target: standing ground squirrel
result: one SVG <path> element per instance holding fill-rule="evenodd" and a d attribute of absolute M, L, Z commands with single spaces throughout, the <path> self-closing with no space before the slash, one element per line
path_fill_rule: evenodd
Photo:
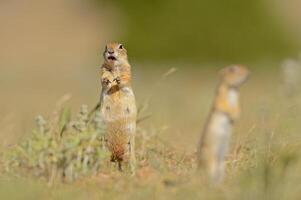
<path fill-rule="evenodd" d="M 104 53 L 104 63 L 101 68 L 101 77 L 102 89 L 100 102 L 102 103 L 100 108 L 106 131 L 105 136 L 106 144 L 111 153 L 111 162 L 117 162 L 120 170 L 122 170 L 122 163 L 125 162 L 129 163 L 130 169 L 134 174 L 136 164 L 135 153 L 135 143 L 136 121 L 137 112 L 134 93 L 133 93 L 131 85 L 131 67 L 127 58 L 127 52 L 122 44 L 114 43 L 110 43 L 106 45 Z"/>
<path fill-rule="evenodd" d="M 246 81 L 249 74 L 248 69 L 242 66 L 233 65 L 225 68 L 221 70 L 221 80 L 219 85 L 217 89 L 215 100 L 201 136 L 200 141 L 198 145 L 198 154 L 199 168 L 203 168 L 213 183 L 217 183 L 221 181 L 223 177 L 224 169 L 224 158 L 227 152 L 230 137 L 232 130 L 233 123 L 239 118 L 240 114 L 239 93 L 238 88 Z"/>

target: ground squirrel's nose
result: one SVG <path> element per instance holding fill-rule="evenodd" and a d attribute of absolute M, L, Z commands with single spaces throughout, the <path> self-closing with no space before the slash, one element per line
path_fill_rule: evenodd
<path fill-rule="evenodd" d="M 106 51 L 110 54 L 113 54 L 114 52 L 114 50 L 108 50 Z"/>

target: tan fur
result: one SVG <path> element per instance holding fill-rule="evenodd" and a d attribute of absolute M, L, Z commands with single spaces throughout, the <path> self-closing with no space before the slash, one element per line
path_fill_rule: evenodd
<path fill-rule="evenodd" d="M 217 183 L 221 181 L 223 177 L 224 169 L 224 158 L 227 152 L 229 140 L 231 135 L 233 123 L 239 118 L 240 114 L 239 94 L 238 89 L 246 80 L 250 72 L 245 67 L 236 65 L 224 68 L 220 73 L 221 77 L 220 83 L 217 89 L 215 100 L 201 136 L 200 141 L 198 145 L 198 155 L 199 167 L 205 171 L 213 183 Z"/>
<path fill-rule="evenodd" d="M 136 121 L 136 117 L 137 113 L 136 108 L 135 97 L 131 85 L 131 67 L 128 62 L 126 50 L 117 43 L 110 43 L 106 45 L 104 56 L 105 61 L 101 68 L 101 80 L 102 84 L 101 103 L 101 111 L 103 119 L 105 123 L 106 133 L 106 143 L 108 148 L 111 152 L 111 161 L 119 163 L 118 164 L 121 171 L 123 162 L 128 162 L 132 172 L 134 172 L 136 163 L 135 156 L 135 143 Z M 113 55 L 114 59 L 108 57 Z"/>

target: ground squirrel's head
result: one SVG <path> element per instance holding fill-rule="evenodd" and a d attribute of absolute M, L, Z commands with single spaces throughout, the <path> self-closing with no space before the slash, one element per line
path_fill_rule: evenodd
<path fill-rule="evenodd" d="M 223 83 L 224 83 L 231 87 L 238 87 L 246 81 L 250 73 L 248 69 L 245 67 L 241 65 L 233 65 L 225 68 L 220 71 L 221 78 Z"/>
<path fill-rule="evenodd" d="M 123 45 L 119 43 L 111 42 L 113 43 L 109 43 L 105 46 L 105 50 L 103 54 L 105 61 L 106 62 L 110 64 L 127 64 L 128 62 L 127 56 L 127 52 Z"/>

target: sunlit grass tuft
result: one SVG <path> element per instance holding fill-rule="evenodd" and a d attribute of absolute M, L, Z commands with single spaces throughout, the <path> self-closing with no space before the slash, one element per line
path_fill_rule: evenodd
<path fill-rule="evenodd" d="M 85 176 L 96 174 L 104 164 L 108 154 L 104 146 L 103 136 L 104 134 L 102 122 L 99 112 L 96 112 L 92 119 L 88 119 L 88 106 L 82 105 L 79 112 L 76 116 L 74 120 L 71 120 L 70 111 L 68 108 L 61 108 L 59 116 L 54 115 L 48 121 L 40 115 L 36 118 L 36 128 L 32 131 L 32 135 L 28 138 L 10 149 L 5 155 L 5 168 L 7 172 L 28 175 L 32 175 L 47 180 L 50 185 L 56 180 L 71 182 Z"/>

